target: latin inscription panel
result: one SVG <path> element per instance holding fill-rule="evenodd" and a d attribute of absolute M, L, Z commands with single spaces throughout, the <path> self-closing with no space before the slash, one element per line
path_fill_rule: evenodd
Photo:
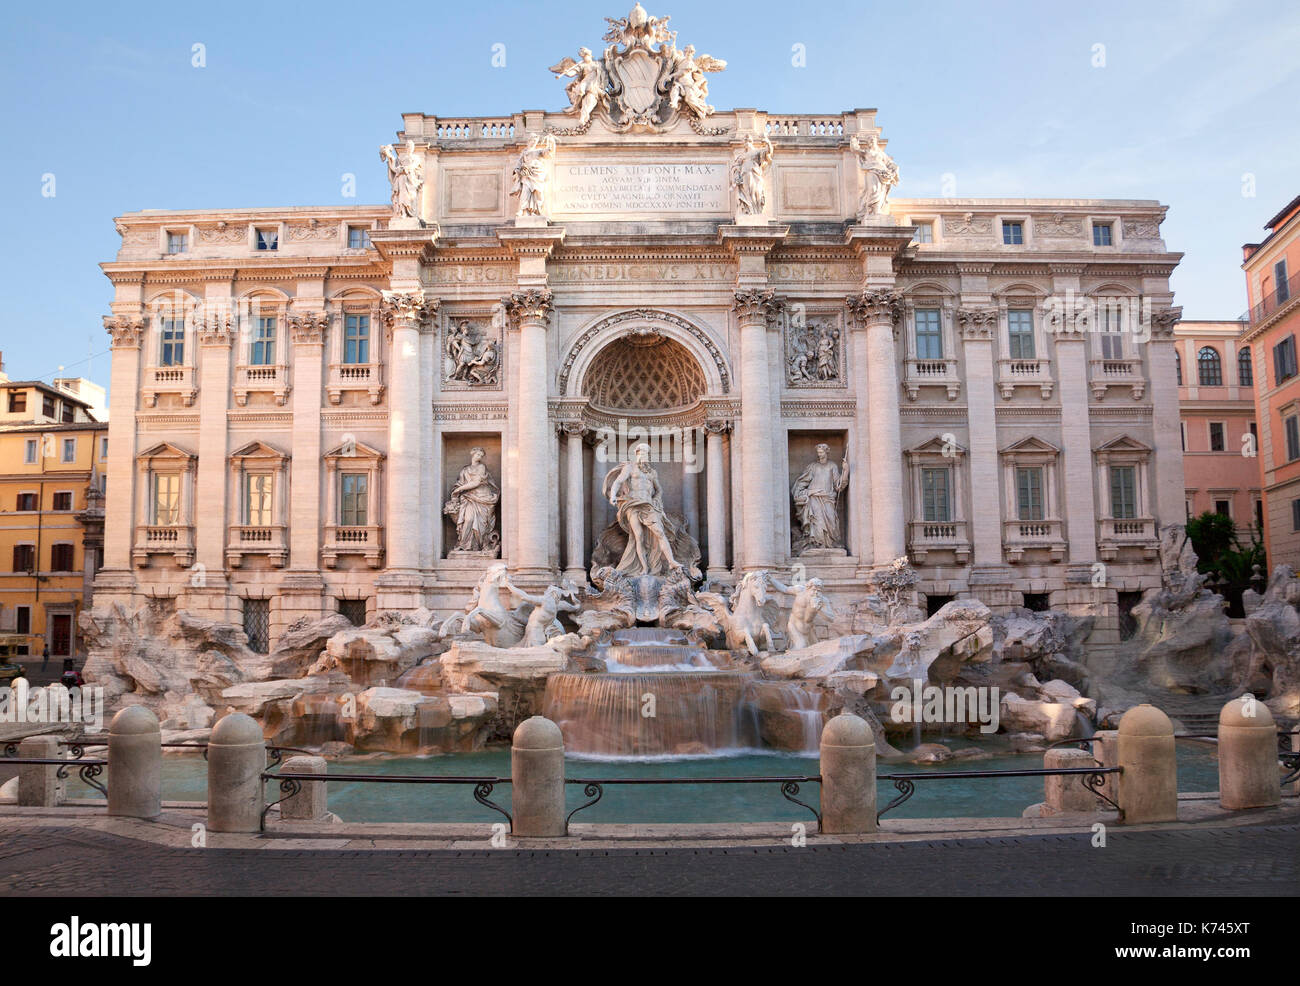
<path fill-rule="evenodd" d="M 566 215 L 727 215 L 731 211 L 726 165 L 721 163 L 647 163 L 592 164 L 557 163 L 554 174 L 552 213 Z"/>

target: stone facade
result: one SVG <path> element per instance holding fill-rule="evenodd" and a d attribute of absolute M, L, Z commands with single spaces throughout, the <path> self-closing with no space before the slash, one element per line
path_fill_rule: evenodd
<path fill-rule="evenodd" d="M 386 158 L 395 187 L 393 207 L 130 213 L 117 219 L 123 247 L 104 269 L 116 289 L 106 324 L 113 346 L 105 565 L 96 599 L 133 605 L 157 596 L 237 624 L 249 600 L 267 600 L 271 643 L 297 618 L 350 609 L 458 611 L 492 558 L 456 553 L 456 526 L 441 508 L 475 447 L 499 488 L 499 556 L 521 586 L 588 575 L 594 545 L 614 519 L 601 479 L 642 440 L 650 441 L 668 512 L 684 520 L 712 579 L 730 581 L 763 567 L 821 578 L 830 598 L 852 610 L 879 569 L 908 554 L 928 597 L 976 596 L 998 611 L 1028 602 L 1113 617 L 1116 594 L 1159 586 L 1158 530 L 1184 516 L 1169 277 L 1179 259 L 1159 237 L 1165 208 L 1152 200 L 887 199 L 897 175 L 872 109 L 803 117 L 711 108 L 702 76 L 632 20 L 601 62 L 635 76 L 643 48 L 683 81 L 645 108 L 582 89 L 583 63 L 567 59 L 554 70 L 570 77 L 571 110 L 464 120 L 408 113 Z M 798 529 L 791 488 L 823 443 L 850 475 L 837 501 L 842 545 L 794 551 Z M 490 348 L 490 372 L 469 372 Z"/>

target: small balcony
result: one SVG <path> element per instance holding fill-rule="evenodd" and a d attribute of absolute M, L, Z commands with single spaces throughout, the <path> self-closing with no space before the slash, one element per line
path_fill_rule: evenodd
<path fill-rule="evenodd" d="M 241 365 L 236 368 L 234 395 L 236 404 L 241 407 L 246 406 L 249 394 L 257 392 L 272 393 L 277 406 L 284 406 L 290 391 L 288 366 L 280 364 L 275 365 Z"/>
<path fill-rule="evenodd" d="M 226 550 L 227 563 L 233 568 L 241 567 L 244 555 L 263 555 L 268 557 L 273 568 L 283 568 L 289 558 L 284 525 L 235 525 L 230 528 L 228 546 Z"/>
<path fill-rule="evenodd" d="M 1091 378 L 1090 385 L 1095 399 L 1102 399 L 1110 387 L 1129 387 L 1133 400 L 1139 400 L 1144 396 L 1146 383 L 1141 370 L 1141 360 L 1131 359 L 1095 359 L 1090 361 Z"/>
<path fill-rule="evenodd" d="M 197 394 L 194 366 L 186 365 L 147 367 L 144 372 L 144 379 L 141 389 L 142 399 L 145 407 L 155 407 L 160 394 L 176 394 L 180 396 L 184 405 L 188 407 L 193 405 Z"/>
<path fill-rule="evenodd" d="M 378 405 L 383 398 L 384 388 L 382 367 L 379 363 L 347 364 L 334 363 L 330 365 L 326 390 L 330 404 L 339 405 L 344 391 L 365 391 L 368 395 L 370 404 Z"/>
<path fill-rule="evenodd" d="M 1027 359 L 999 359 L 998 364 L 998 386 L 1003 399 L 1010 399 L 1017 387 L 1027 387 L 1038 388 L 1043 399 L 1049 399 L 1055 386 L 1050 374 L 1050 363 L 1047 359 L 1029 358 Z"/>
<path fill-rule="evenodd" d="M 1098 545 L 1100 558 L 1104 561 L 1114 560 L 1121 549 L 1130 548 L 1141 549 L 1144 558 L 1149 560 L 1157 557 L 1159 549 L 1159 542 L 1156 532 L 1154 518 L 1131 518 L 1127 519 L 1103 518 L 1100 522 L 1100 531 Z"/>
<path fill-rule="evenodd" d="M 944 387 L 948 400 L 954 400 L 959 396 L 961 384 L 957 371 L 957 360 L 948 358 L 938 359 L 905 359 L 904 384 L 909 400 L 914 401 L 918 399 L 921 387 L 926 386 Z"/>
<path fill-rule="evenodd" d="M 327 525 L 325 533 L 325 542 L 322 549 L 322 557 L 325 567 L 332 569 L 336 567 L 338 558 L 344 555 L 362 555 L 370 568 L 377 569 L 382 566 L 383 558 L 382 528 L 377 525 L 355 526 Z"/>
<path fill-rule="evenodd" d="M 137 528 L 136 542 L 133 551 L 133 560 L 137 567 L 147 567 L 151 555 L 172 555 L 178 568 L 187 568 L 193 564 L 194 554 L 194 528 L 189 525 L 145 525 Z"/>
<path fill-rule="evenodd" d="M 956 563 L 962 566 L 969 561 L 971 549 L 967 534 L 967 526 L 965 521 L 912 521 L 909 525 L 909 555 L 916 564 L 923 564 L 929 552 L 950 552 L 954 554 Z"/>
<path fill-rule="evenodd" d="M 1059 519 L 1047 519 L 1043 520 L 1013 520 L 1004 522 L 1004 548 L 1008 562 L 1012 564 L 1019 563 L 1026 551 L 1045 551 L 1053 562 L 1058 562 L 1064 559 L 1066 543 L 1063 537 L 1063 525 Z"/>

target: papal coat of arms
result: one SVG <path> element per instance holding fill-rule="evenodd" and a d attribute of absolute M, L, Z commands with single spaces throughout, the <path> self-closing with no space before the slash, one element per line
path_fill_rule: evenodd
<path fill-rule="evenodd" d="M 691 44 L 680 50 L 676 47 L 676 32 L 667 30 L 668 17 L 651 17 L 638 3 L 626 18 L 606 19 L 610 26 L 603 39 L 609 43 L 602 58 L 596 59 L 588 48 L 580 48 L 578 59 L 567 57 L 549 69 L 558 76 L 573 79 L 565 87 L 571 104 L 567 112 L 577 117 L 577 126 L 561 133 L 585 133 L 597 111 L 616 131 L 659 131 L 671 126 L 684 114 L 698 132 L 715 109 L 707 102 L 709 84 L 705 73 L 722 71 L 727 64 L 706 54 L 697 56 Z"/>

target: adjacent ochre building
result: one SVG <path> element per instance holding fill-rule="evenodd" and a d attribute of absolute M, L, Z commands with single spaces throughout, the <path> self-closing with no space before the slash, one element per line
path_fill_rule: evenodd
<path fill-rule="evenodd" d="M 879 567 L 908 554 L 930 605 L 971 594 L 999 607 L 1048 605 L 1100 613 L 1096 641 L 1114 640 L 1114 607 L 1159 582 L 1159 530 L 1185 517 L 1170 275 L 1180 258 L 1160 237 L 1165 207 L 1152 200 L 887 199 L 896 178 L 873 109 L 809 115 L 712 110 L 703 76 L 722 64 L 684 49 L 635 9 L 600 58 L 563 61 L 571 109 L 465 120 L 406 113 L 395 144 L 384 151 L 394 189 L 392 206 L 135 212 L 117 218 L 122 248 L 103 268 L 113 285 L 110 474 L 101 599 L 135 606 L 154 598 L 240 622 L 263 648 L 291 621 L 340 609 L 358 621 L 380 610 L 460 611 L 483 570 L 499 555 L 519 584 L 586 577 L 598 539 L 615 518 L 601 484 L 616 460 L 648 437 L 668 512 L 681 518 L 702 549 L 701 571 L 722 582 L 758 567 L 819 577 L 845 608 L 862 598 Z M 807 546 L 790 488 L 823 443 L 850 475 L 834 506 L 842 523 L 835 543 Z M 444 507 L 476 448 L 497 492 L 493 530 L 465 537 Z"/>
<path fill-rule="evenodd" d="M 96 420 L 91 401 L 103 393 L 87 380 L 63 381 L 60 387 L 37 381 L 11 381 L 0 371 L 0 632 L 26 637 L 26 653 L 39 656 L 47 646 L 52 658 L 75 657 L 80 651 L 76 617 L 92 603 L 93 582 L 102 549 L 104 489 L 108 423 Z"/>
<path fill-rule="evenodd" d="M 1246 317 L 1250 323 L 1242 342 L 1250 347 L 1255 368 L 1255 395 L 1260 437 L 1260 463 L 1266 552 L 1269 565 L 1287 564 L 1300 569 L 1300 372 L 1297 360 L 1297 335 L 1300 331 L 1300 195 L 1264 224 L 1268 235 L 1261 243 L 1245 244 L 1243 250 L 1249 308 Z"/>

